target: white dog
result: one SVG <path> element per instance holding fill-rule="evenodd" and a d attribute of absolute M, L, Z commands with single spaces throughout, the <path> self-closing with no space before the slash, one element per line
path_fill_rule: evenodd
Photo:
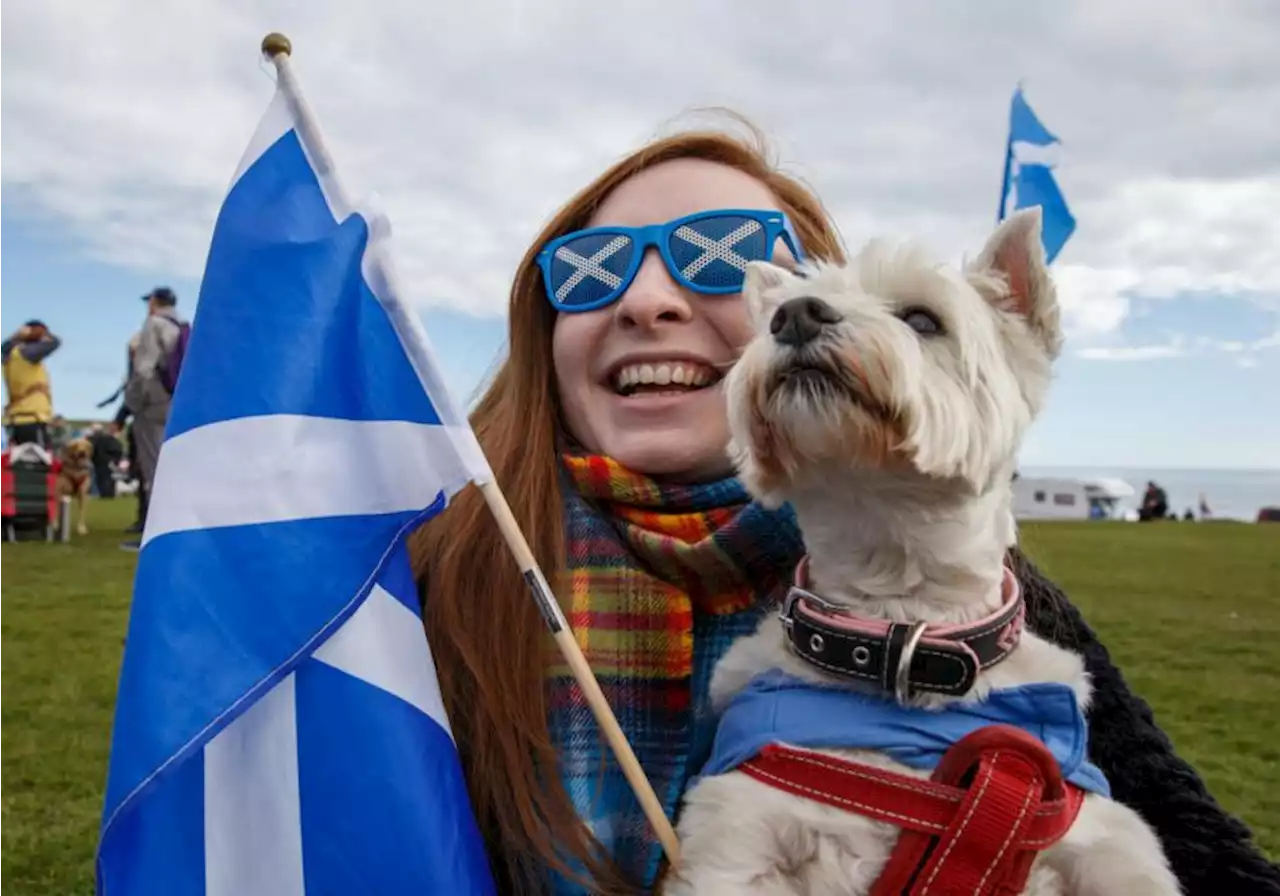
<path fill-rule="evenodd" d="M 735 462 L 747 487 L 767 505 L 793 504 L 810 554 L 781 616 L 768 616 L 757 633 L 734 644 L 715 670 L 711 688 L 717 712 L 733 706 L 766 671 L 834 699 L 920 716 L 988 712 L 1014 687 L 1036 684 L 1066 699 L 1071 719 L 1082 719 L 1091 690 L 1081 657 L 1022 630 L 1021 599 L 1003 560 L 1015 537 L 1010 485 L 1020 440 L 1042 406 L 1061 341 L 1055 291 L 1044 264 L 1038 209 L 1015 214 L 1000 226 L 976 259 L 959 272 L 927 261 L 918 251 L 871 244 L 847 266 L 814 265 L 793 273 L 764 263 L 750 266 L 743 294 L 759 331 L 726 380 Z M 665 887 L 670 894 L 867 894 L 882 873 L 900 833 L 897 825 L 786 791 L 740 770 L 710 771 L 688 792 L 678 827 L 683 857 Z M 1068 833 L 1036 855 L 1023 892 L 1034 894 L 1176 894 L 1180 890 L 1155 835 L 1136 813 L 1094 790 L 1086 793 Z M 801 744 L 815 759 L 832 756 L 922 779 L 932 771 L 875 749 L 808 742 Z M 873 725 L 833 712 L 808 724 L 861 735 Z M 777 682 L 752 692 L 758 699 L 773 700 Z M 958 892 L 936 879 L 925 892 Z M 775 741 L 787 744 L 788 731 L 778 729 Z"/>

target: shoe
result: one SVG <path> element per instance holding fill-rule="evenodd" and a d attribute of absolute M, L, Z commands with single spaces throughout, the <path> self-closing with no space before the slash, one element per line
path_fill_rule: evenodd
<path fill-rule="evenodd" d="M 133 540 L 124 542 L 119 545 L 120 549 L 125 551 L 134 552 L 140 551 L 141 545 L 140 539 L 138 540 Z"/>

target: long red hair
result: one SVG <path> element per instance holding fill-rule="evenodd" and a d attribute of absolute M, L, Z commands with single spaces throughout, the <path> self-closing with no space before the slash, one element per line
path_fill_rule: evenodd
<path fill-rule="evenodd" d="M 417 531 L 411 544 L 416 572 L 423 590 L 425 625 L 477 818 L 504 890 L 533 891 L 548 866 L 566 872 L 570 863 L 588 870 L 596 893 L 636 892 L 622 879 L 576 813 L 560 781 L 557 752 L 548 730 L 544 670 L 550 645 L 540 616 L 478 490 L 467 489 L 455 498 L 446 512 Z M 585 226 L 594 211 L 615 188 L 639 171 L 672 159 L 695 158 L 732 166 L 766 185 L 790 217 L 808 257 L 831 260 L 844 258 L 836 230 L 816 197 L 804 184 L 780 170 L 757 131 L 747 137 L 714 130 L 686 132 L 656 140 L 613 165 L 556 213 L 521 261 L 510 293 L 508 353 L 469 419 L 542 569 L 555 587 L 563 571 L 565 550 L 557 467 L 557 433 L 561 420 L 553 372 L 551 343 L 555 312 L 546 299 L 535 257 L 547 240 Z"/>

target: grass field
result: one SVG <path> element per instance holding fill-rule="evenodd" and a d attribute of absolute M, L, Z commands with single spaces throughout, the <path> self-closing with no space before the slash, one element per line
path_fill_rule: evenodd
<path fill-rule="evenodd" d="M 1264 851 L 1280 858 L 1280 632 L 1280 526 L 1221 524 L 1034 524 L 1023 529 L 1024 544 L 1031 556 L 1069 592 L 1101 635 L 1136 691 L 1147 699 L 1182 754 L 1198 767 L 1216 798 L 1251 824 Z M 92 858 L 97 836 L 115 688 L 136 557 L 116 547 L 133 512 L 133 499 L 97 503 L 90 509 L 94 534 L 71 545 L 27 544 L 3 545 L 2 676 L 2 877 L 7 892 L 35 896 L 92 893 Z"/>

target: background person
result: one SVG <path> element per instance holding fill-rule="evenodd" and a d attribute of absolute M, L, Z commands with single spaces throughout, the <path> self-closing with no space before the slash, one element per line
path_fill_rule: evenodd
<path fill-rule="evenodd" d="M 161 380 L 160 368 L 178 343 L 182 326 L 185 322 L 176 311 L 177 297 L 170 288 L 161 286 L 143 297 L 147 304 L 148 314 L 138 338 L 124 395 L 126 404 L 133 418 L 129 437 L 137 458 L 137 475 L 140 482 L 140 491 L 145 490 L 145 497 L 140 497 L 140 509 L 148 504 L 153 494 L 154 475 L 171 405 L 172 396 Z M 127 549 L 139 549 L 141 540 L 130 540 L 121 545 Z"/>
<path fill-rule="evenodd" d="M 49 375 L 44 361 L 61 346 L 61 340 L 48 329 L 44 322 L 34 319 L 28 321 L 0 345 L 6 394 L 4 421 L 11 444 L 34 443 L 50 448 L 49 426 L 54 416 Z"/>

